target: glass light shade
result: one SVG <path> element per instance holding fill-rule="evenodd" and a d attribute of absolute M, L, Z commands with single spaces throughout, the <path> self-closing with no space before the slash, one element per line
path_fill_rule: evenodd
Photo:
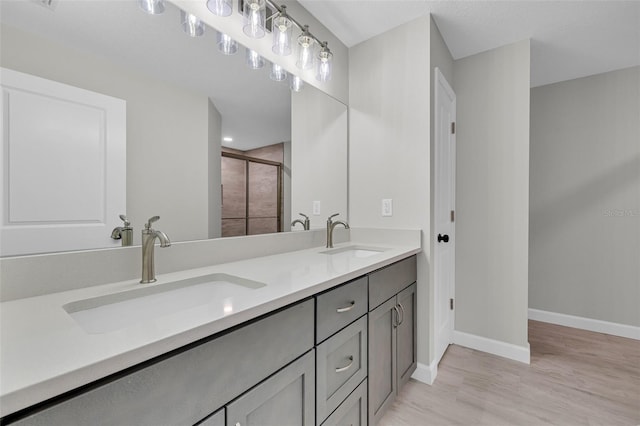
<path fill-rule="evenodd" d="M 300 92 L 304 86 L 304 82 L 300 77 L 293 75 L 291 75 L 290 85 L 290 89 L 294 92 Z"/>
<path fill-rule="evenodd" d="M 272 51 L 277 54 L 283 56 L 291 55 L 292 21 L 288 18 L 286 14 L 281 14 L 273 20 L 272 32 L 273 38 Z"/>
<path fill-rule="evenodd" d="M 317 70 L 316 75 L 316 79 L 321 82 L 326 82 L 331 80 L 332 72 L 332 59 L 333 55 L 330 51 L 325 44 L 318 55 Z"/>
<path fill-rule="evenodd" d="M 276 81 L 282 81 L 286 80 L 287 76 L 287 73 L 285 69 L 281 66 L 275 63 L 272 63 L 270 75 L 270 79 Z"/>
<path fill-rule="evenodd" d="M 258 53 L 253 50 L 247 48 L 246 51 L 246 56 L 247 64 L 250 68 L 255 70 L 263 68 L 265 64 L 265 60 Z"/>
<path fill-rule="evenodd" d="M 149 14 L 155 15 L 163 13 L 165 10 L 164 0 L 138 0 L 139 5 L 142 10 Z"/>
<path fill-rule="evenodd" d="M 238 43 L 228 35 L 221 32 L 217 32 L 217 46 L 219 51 L 226 55 L 232 55 L 238 52 Z"/>
<path fill-rule="evenodd" d="M 226 17 L 231 15 L 233 9 L 232 4 L 232 0 L 207 0 L 207 8 L 214 14 L 218 16 Z"/>
<path fill-rule="evenodd" d="M 299 69 L 305 70 L 312 69 L 314 61 L 315 40 L 304 32 L 297 38 L 297 43 L 298 49 L 296 65 Z"/>
<path fill-rule="evenodd" d="M 244 0 L 243 12 L 244 24 L 243 30 L 246 35 L 253 38 L 260 38 L 264 37 L 265 33 L 266 7 L 266 0 Z"/>
<path fill-rule="evenodd" d="M 192 37 L 198 37 L 204 35 L 205 27 L 204 23 L 194 15 L 181 10 L 181 24 L 183 29 L 185 33 Z"/>

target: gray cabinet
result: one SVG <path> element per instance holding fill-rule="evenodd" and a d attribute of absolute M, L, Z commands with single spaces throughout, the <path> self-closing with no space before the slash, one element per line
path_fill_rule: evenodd
<path fill-rule="evenodd" d="M 227 406 L 227 426 L 313 426 L 315 422 L 315 363 L 314 350 L 308 353 L 251 390 Z"/>
<path fill-rule="evenodd" d="M 368 409 L 368 417 L 370 425 L 375 425 L 395 398 L 402 385 L 408 381 L 417 366 L 416 297 L 416 279 L 415 256 L 371 274 L 369 282 L 369 305 L 372 309 L 369 313 L 369 321 L 368 336 L 369 340 Z M 380 298 L 391 296 L 379 305 Z"/>

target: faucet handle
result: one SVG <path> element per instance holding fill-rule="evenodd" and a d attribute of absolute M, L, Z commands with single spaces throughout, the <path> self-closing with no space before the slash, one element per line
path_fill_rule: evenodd
<path fill-rule="evenodd" d="M 130 222 L 125 214 L 120 214 L 119 217 L 124 223 L 125 228 L 130 226 Z"/>
<path fill-rule="evenodd" d="M 306 219 L 308 219 L 310 218 L 306 215 L 302 213 L 300 213 L 298 214 L 302 216 Z"/>
<path fill-rule="evenodd" d="M 158 216 L 152 216 L 145 225 L 145 229 L 150 229 L 152 223 L 157 221 L 161 218 Z"/>

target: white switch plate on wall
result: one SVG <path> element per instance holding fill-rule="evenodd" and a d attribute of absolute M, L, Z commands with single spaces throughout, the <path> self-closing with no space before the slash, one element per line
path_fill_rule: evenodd
<path fill-rule="evenodd" d="M 393 212 L 393 208 L 392 199 L 382 199 L 382 216 L 384 217 L 388 217 L 392 216 Z"/>
<path fill-rule="evenodd" d="M 313 215 L 320 215 L 321 213 L 321 202 L 319 201 L 313 201 Z"/>

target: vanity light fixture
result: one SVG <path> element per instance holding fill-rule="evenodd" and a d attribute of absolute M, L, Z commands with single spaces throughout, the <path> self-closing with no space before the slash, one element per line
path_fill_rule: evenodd
<path fill-rule="evenodd" d="M 296 66 L 304 71 L 314 68 L 314 61 L 318 60 L 316 78 L 323 83 L 331 80 L 333 55 L 325 42 L 321 43 L 309 30 L 308 25 L 302 25 L 287 13 L 285 5 L 278 6 L 273 0 L 240 0 L 244 24 L 243 29 L 244 33 L 253 38 L 262 38 L 269 29 L 273 34 L 272 52 L 282 56 L 286 56 L 292 54 L 292 40 L 293 26 L 302 31 L 296 40 Z M 207 7 L 216 15 L 216 4 L 222 2 L 232 3 L 233 0 L 207 0 Z M 271 27 L 266 27 L 267 20 L 271 20 Z M 267 18 L 267 6 L 272 14 Z M 316 55 L 317 45 L 321 47 Z"/>
<path fill-rule="evenodd" d="M 270 75 L 271 80 L 278 81 L 283 81 L 287 79 L 288 74 L 285 69 L 281 66 L 275 63 L 272 63 Z"/>
<path fill-rule="evenodd" d="M 207 8 L 214 14 L 218 16 L 225 17 L 231 15 L 233 10 L 232 4 L 232 0 L 207 0 Z"/>
<path fill-rule="evenodd" d="M 292 74 L 291 76 L 290 83 L 290 89 L 294 92 L 300 92 L 302 89 L 304 85 L 304 81 L 298 76 Z"/>
<path fill-rule="evenodd" d="M 182 27 L 186 34 L 192 37 L 199 37 L 204 35 L 205 27 L 204 23 L 198 18 L 194 15 L 181 10 L 181 23 Z"/>
<path fill-rule="evenodd" d="M 258 53 L 252 49 L 246 48 L 246 56 L 247 64 L 251 69 L 255 70 L 263 68 L 265 64 L 265 60 Z"/>
<path fill-rule="evenodd" d="M 266 6 L 266 0 L 244 0 L 243 7 L 244 26 L 243 30 L 245 34 L 252 38 L 261 38 L 265 36 Z"/>
<path fill-rule="evenodd" d="M 281 10 L 278 14 L 272 21 L 272 30 L 273 38 L 272 51 L 281 56 L 286 56 L 291 54 L 291 46 L 292 28 L 293 24 L 286 12 L 286 6 L 282 4 Z"/>
<path fill-rule="evenodd" d="M 321 48 L 318 57 L 316 79 L 321 82 L 326 82 L 331 79 L 332 69 L 332 59 L 333 55 L 327 46 L 327 42 L 326 41 L 321 44 Z"/>
<path fill-rule="evenodd" d="M 238 43 L 228 35 L 221 32 L 217 32 L 217 46 L 219 51 L 226 55 L 232 55 L 238 52 Z"/>
<path fill-rule="evenodd" d="M 154 15 L 162 14 L 165 10 L 164 0 L 138 0 L 139 7 L 144 11 L 149 14 Z"/>

